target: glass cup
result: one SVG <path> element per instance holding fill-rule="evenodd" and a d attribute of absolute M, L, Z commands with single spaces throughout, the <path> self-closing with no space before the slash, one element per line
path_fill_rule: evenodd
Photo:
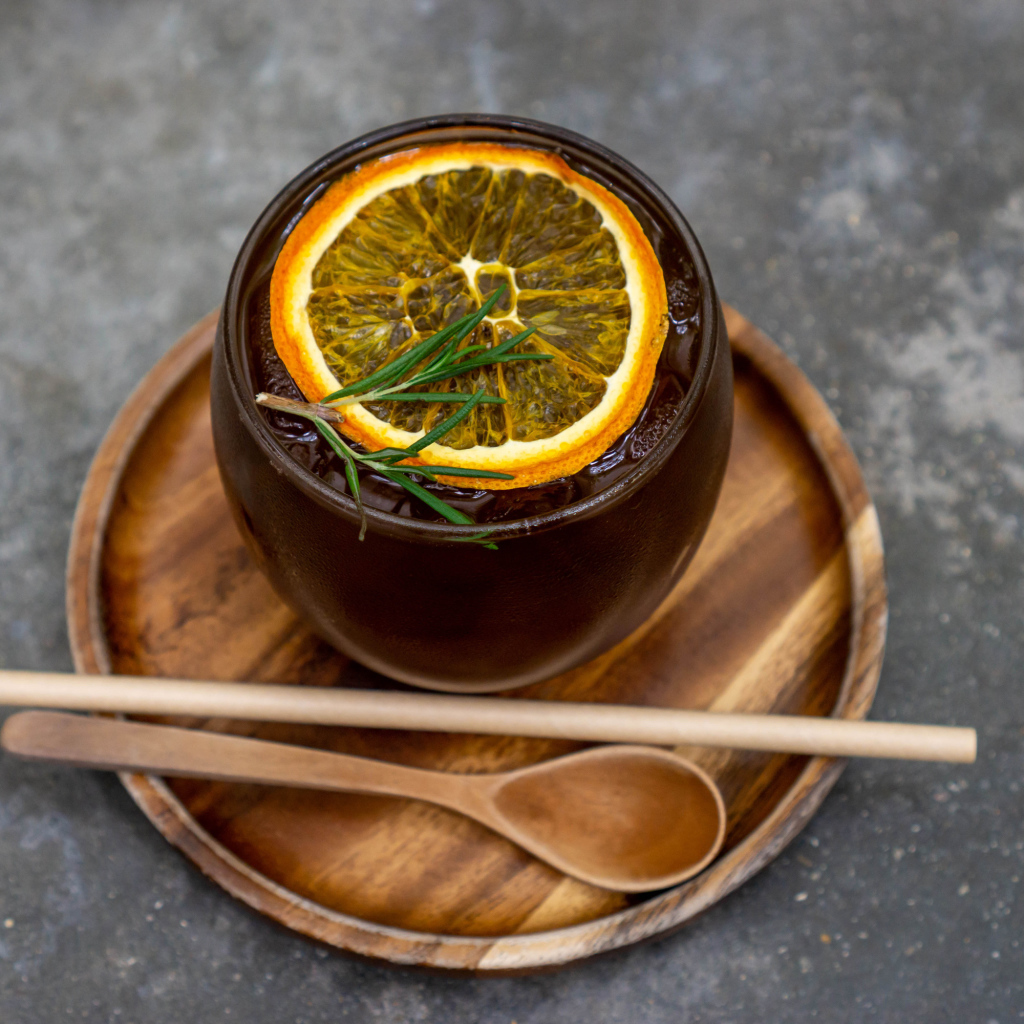
<path fill-rule="evenodd" d="M 232 511 L 249 549 L 279 595 L 327 641 L 370 668 L 410 684 L 441 690 L 481 693 L 521 686 L 556 675 L 601 654 L 643 623 L 682 575 L 708 527 L 724 475 L 732 432 L 732 365 L 724 321 L 705 257 L 688 224 L 666 195 L 636 168 L 609 150 L 570 131 L 522 118 L 472 114 L 419 119 L 369 133 L 327 154 L 288 184 L 262 213 L 241 248 L 230 277 L 214 350 L 211 403 L 217 462 Z M 266 289 L 274 261 L 290 230 L 330 183 L 362 163 L 409 146 L 476 139 L 554 151 L 573 167 L 615 192 L 632 210 L 654 246 L 667 280 L 670 325 L 661 363 L 686 385 L 677 403 L 629 439 L 633 460 L 612 484 L 561 508 L 488 526 L 497 551 L 464 541 L 482 528 L 427 521 L 366 507 L 367 533 L 359 542 L 360 514 L 353 500 L 291 457 L 253 396 L 258 389 L 253 338 L 254 304 Z"/>

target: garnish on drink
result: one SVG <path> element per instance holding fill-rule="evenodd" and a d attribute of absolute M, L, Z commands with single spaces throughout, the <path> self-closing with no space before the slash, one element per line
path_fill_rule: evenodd
<path fill-rule="evenodd" d="M 650 243 L 625 202 L 551 153 L 494 144 L 458 143 L 416 148 L 371 161 L 336 183 L 297 223 L 276 261 L 270 292 L 273 345 L 308 403 L 262 394 L 260 403 L 310 419 L 343 463 L 350 493 L 360 505 L 360 467 L 398 484 L 453 524 L 474 520 L 416 482 L 420 480 L 495 490 L 541 484 L 574 473 L 593 461 L 633 424 L 647 399 L 668 326 L 664 275 Z"/>

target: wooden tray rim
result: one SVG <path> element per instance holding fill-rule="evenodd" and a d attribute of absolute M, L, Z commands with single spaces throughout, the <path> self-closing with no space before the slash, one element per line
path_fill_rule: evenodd
<path fill-rule="evenodd" d="M 401 965 L 499 976 L 555 968 L 669 934 L 730 893 L 774 859 L 811 818 L 845 767 L 844 759 L 812 758 L 772 812 L 752 833 L 698 877 L 623 910 L 579 925 L 523 935 L 463 936 L 414 932 L 346 915 L 299 896 L 256 871 L 205 832 L 160 777 L 120 772 L 125 788 L 160 833 L 218 885 L 259 912 L 304 935 L 356 955 Z M 878 520 L 851 449 L 825 401 L 804 374 L 760 330 L 726 306 L 733 351 L 748 359 L 779 395 L 802 430 L 823 469 L 843 515 L 852 589 L 850 651 L 833 717 L 866 718 L 877 687 L 885 641 L 887 613 L 882 540 Z M 121 477 L 135 447 L 168 397 L 210 352 L 217 309 L 196 323 L 151 369 L 116 416 L 99 447 L 84 484 L 73 522 L 68 556 L 66 604 L 70 643 L 77 672 L 86 674 L 109 673 L 111 665 L 103 623 L 100 578 L 105 533 Z"/>

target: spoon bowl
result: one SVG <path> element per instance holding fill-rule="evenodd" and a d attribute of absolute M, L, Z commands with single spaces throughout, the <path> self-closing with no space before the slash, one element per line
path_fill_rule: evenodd
<path fill-rule="evenodd" d="M 561 871 L 596 886 L 624 892 L 642 892 L 667 887 L 696 874 L 712 861 L 723 843 L 726 819 L 724 803 L 715 783 L 697 767 L 666 750 L 627 745 L 593 748 L 509 772 L 473 775 L 424 770 L 355 756 L 211 732 L 46 711 L 26 711 L 9 716 L 0 732 L 0 747 L 19 757 L 63 762 L 86 767 L 414 798 L 433 803 L 475 819 Z"/>
<path fill-rule="evenodd" d="M 477 777 L 489 781 L 492 812 L 504 819 L 504 827 L 498 830 L 554 867 L 596 885 L 631 893 L 668 887 L 695 875 L 715 858 L 724 840 L 726 817 L 722 796 L 711 779 L 699 768 L 677 755 L 658 748 L 618 745 L 594 748 L 501 775 Z"/>

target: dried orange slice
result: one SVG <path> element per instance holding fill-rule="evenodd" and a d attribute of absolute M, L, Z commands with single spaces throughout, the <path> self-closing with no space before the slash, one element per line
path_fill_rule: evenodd
<path fill-rule="evenodd" d="M 480 404 L 439 442 L 422 449 L 422 462 L 510 473 L 515 479 L 473 482 L 491 489 L 537 484 L 576 472 L 606 450 L 636 420 L 648 394 L 667 329 L 667 299 L 663 274 L 650 242 L 625 203 L 601 185 L 574 170 L 555 154 L 512 146 L 470 142 L 418 147 L 372 161 L 335 183 L 295 226 L 276 262 L 271 285 L 271 324 L 276 350 L 308 401 L 314 401 L 370 374 L 444 326 L 473 311 L 503 283 L 507 291 L 464 345 L 495 345 L 531 326 L 536 330 L 516 351 L 549 353 L 553 359 L 493 365 L 430 390 L 477 391 L 503 397 L 506 404 Z M 407 447 L 455 410 L 452 403 L 376 403 L 345 406 L 343 432 L 369 449 Z"/>

